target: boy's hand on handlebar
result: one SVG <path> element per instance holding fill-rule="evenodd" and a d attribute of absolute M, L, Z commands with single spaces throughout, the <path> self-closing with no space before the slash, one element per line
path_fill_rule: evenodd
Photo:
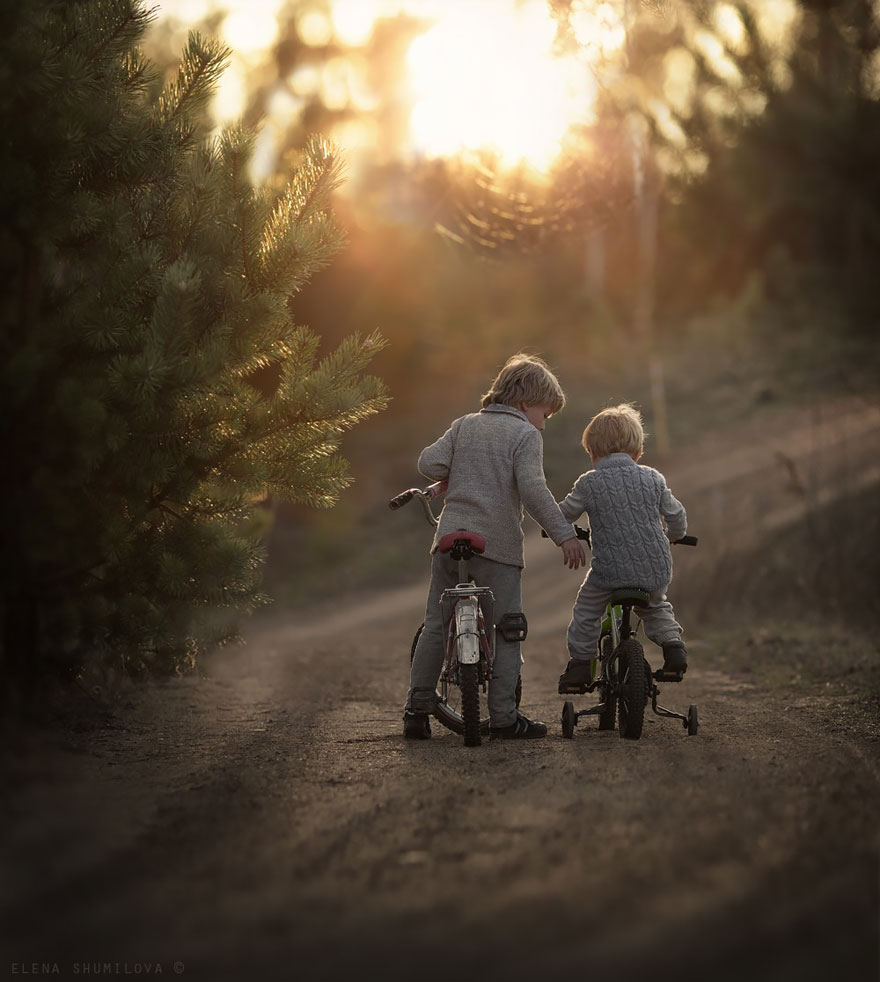
<path fill-rule="evenodd" d="M 564 564 L 571 569 L 577 569 L 586 564 L 586 556 L 584 548 L 579 539 L 575 537 L 564 541 L 561 545 Z"/>

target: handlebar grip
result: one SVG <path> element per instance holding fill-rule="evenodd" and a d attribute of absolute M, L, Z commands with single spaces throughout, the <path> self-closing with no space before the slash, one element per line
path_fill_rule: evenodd
<path fill-rule="evenodd" d="M 696 546 L 698 542 L 698 537 L 691 535 L 686 535 L 677 540 L 673 540 L 673 544 L 677 544 L 691 546 Z"/>
<path fill-rule="evenodd" d="M 414 495 L 415 491 L 411 489 L 403 492 L 397 495 L 388 502 L 389 509 L 395 510 L 401 507 L 410 501 Z"/>
<path fill-rule="evenodd" d="M 578 539 L 585 541 L 590 545 L 591 542 L 589 529 L 585 529 L 578 525 L 573 525 Z M 548 533 L 542 527 L 541 532 L 541 537 L 545 538 L 549 538 Z"/>

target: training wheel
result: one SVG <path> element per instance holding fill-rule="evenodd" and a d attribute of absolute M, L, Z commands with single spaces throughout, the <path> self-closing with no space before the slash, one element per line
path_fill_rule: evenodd
<path fill-rule="evenodd" d="M 698 711 L 696 705 L 691 705 L 688 710 L 686 726 L 689 736 L 696 735 L 698 731 L 699 724 L 698 719 Z"/>
<path fill-rule="evenodd" d="M 576 718 L 573 701 L 566 701 L 563 707 L 561 720 L 563 737 L 567 739 L 572 739 L 576 722 Z"/>

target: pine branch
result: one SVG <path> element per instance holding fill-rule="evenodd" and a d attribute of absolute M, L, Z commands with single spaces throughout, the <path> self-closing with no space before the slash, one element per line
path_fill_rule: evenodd
<path fill-rule="evenodd" d="M 103 40 L 91 53 L 86 60 L 86 66 L 93 66 L 111 44 L 121 40 L 127 35 L 127 43 L 130 44 L 142 36 L 148 26 L 154 19 L 159 8 L 155 7 L 148 10 L 141 10 L 139 2 L 129 6 L 129 13 L 125 12 L 118 0 L 106 3 L 97 3 L 99 21 L 104 24 L 110 15 L 116 14 L 120 17 L 105 35 Z M 129 32 L 128 28 L 135 28 Z"/>
<path fill-rule="evenodd" d="M 176 82 L 165 88 L 157 106 L 159 119 L 165 124 L 179 123 L 209 95 L 231 55 L 231 49 L 213 40 L 203 38 L 199 32 L 193 31 L 189 35 Z"/>

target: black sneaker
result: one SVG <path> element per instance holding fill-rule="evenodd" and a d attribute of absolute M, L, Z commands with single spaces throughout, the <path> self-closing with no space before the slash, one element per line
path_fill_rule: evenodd
<path fill-rule="evenodd" d="M 408 739 L 430 739 L 431 733 L 429 718 L 428 714 L 423 712 L 417 712 L 405 711 L 403 719 L 403 736 Z"/>
<path fill-rule="evenodd" d="M 669 682 L 680 682 L 687 669 L 686 647 L 682 641 L 678 640 L 661 644 L 664 656 L 664 662 L 663 666 L 656 676 L 659 680 Z"/>
<path fill-rule="evenodd" d="M 532 721 L 518 712 L 515 722 L 505 727 L 490 727 L 490 739 L 533 739 L 542 738 L 547 735 L 547 725 L 542 722 Z"/>
<path fill-rule="evenodd" d="M 558 690 L 559 694 L 583 694 L 592 680 L 591 664 L 589 660 L 582 660 L 570 659 L 564 673 L 559 677 Z"/>

